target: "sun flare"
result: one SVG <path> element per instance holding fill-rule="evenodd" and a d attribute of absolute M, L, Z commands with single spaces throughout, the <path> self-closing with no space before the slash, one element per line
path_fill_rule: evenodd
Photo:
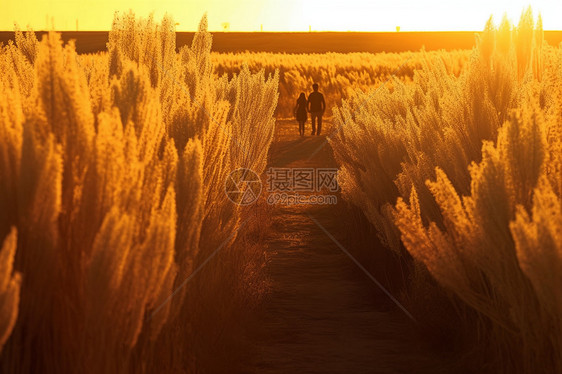
<path fill-rule="evenodd" d="M 154 13 L 158 20 L 167 12 L 174 15 L 178 31 L 195 31 L 200 16 L 207 11 L 209 18 L 209 30 L 214 31 L 228 30 L 236 31 L 394 31 L 398 25 L 403 31 L 425 31 L 466 30 L 473 31 L 482 29 L 485 20 L 492 14 L 499 21 L 505 12 L 512 21 L 518 20 L 522 10 L 531 5 L 534 11 L 542 14 L 545 30 L 562 30 L 562 3 L 549 0 L 502 0 L 498 1 L 476 0 L 431 0 L 427 1 L 411 0 L 384 1 L 378 0 L 284 0 L 242 0 L 237 2 L 218 0 L 197 1 L 164 0 L 160 1 L 106 0 L 98 1 L 88 0 L 77 2 L 61 0 L 53 0 L 38 3 L 34 0 L 4 1 L 0 15 L 0 30 L 12 30 L 15 21 L 24 27 L 28 24 L 38 30 L 48 28 L 53 24 L 57 30 L 106 30 L 110 29 L 113 12 L 133 9 L 140 14 Z"/>

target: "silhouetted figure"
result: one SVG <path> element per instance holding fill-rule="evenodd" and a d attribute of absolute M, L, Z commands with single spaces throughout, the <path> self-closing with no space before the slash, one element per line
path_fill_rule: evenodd
<path fill-rule="evenodd" d="M 301 136 L 304 136 L 305 128 L 305 123 L 307 119 L 307 101 L 305 93 L 301 93 L 297 100 L 296 105 L 294 109 L 294 113 L 295 117 L 299 124 L 299 132 Z"/>
<path fill-rule="evenodd" d="M 312 135 L 320 135 L 321 131 L 322 123 L 322 117 L 324 113 L 326 106 L 324 98 L 322 94 L 318 90 L 318 84 L 314 83 L 313 88 L 314 92 L 311 93 L 308 98 L 308 110 L 311 114 L 312 131 Z M 318 128 L 316 128 L 316 118 L 318 121 Z"/>

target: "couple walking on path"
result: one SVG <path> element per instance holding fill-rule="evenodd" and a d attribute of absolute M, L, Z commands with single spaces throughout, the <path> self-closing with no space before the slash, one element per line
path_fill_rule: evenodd
<path fill-rule="evenodd" d="M 304 136 L 305 128 L 305 123 L 307 120 L 307 112 L 310 112 L 311 116 L 312 130 L 311 135 L 321 135 L 322 119 L 326 106 L 324 97 L 318 90 L 318 84 L 314 83 L 313 86 L 313 91 L 307 99 L 305 93 L 301 93 L 298 99 L 294 110 L 294 114 L 299 124 L 299 132 L 301 136 Z M 318 123 L 318 127 L 316 127 L 316 120 Z"/>

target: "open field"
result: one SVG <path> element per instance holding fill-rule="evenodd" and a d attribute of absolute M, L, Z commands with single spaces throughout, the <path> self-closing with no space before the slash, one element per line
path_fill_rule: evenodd
<path fill-rule="evenodd" d="M 471 50 L 453 50 L 451 51 L 403 52 L 397 53 L 348 53 L 292 54 L 263 52 L 225 53 L 213 53 L 212 58 L 215 68 L 215 73 L 219 76 L 225 75 L 232 76 L 238 74 L 243 66 L 247 66 L 253 72 L 263 71 L 267 74 L 279 73 L 279 99 L 275 114 L 277 118 L 292 118 L 296 98 L 302 92 L 306 93 L 310 91 L 313 84 L 318 82 L 328 107 L 327 114 L 331 116 L 331 111 L 358 90 L 366 91 L 376 87 L 385 86 L 392 89 L 396 82 L 411 82 L 416 72 L 422 70 L 429 64 L 444 64 L 448 73 L 457 76 L 461 73 L 468 62 L 471 54 Z"/>
<path fill-rule="evenodd" d="M 419 51 L 423 46 L 427 51 L 440 50 L 471 49 L 474 45 L 476 32 L 366 32 L 318 32 L 304 33 L 262 32 L 213 32 L 213 51 L 218 53 L 239 52 L 261 52 L 284 53 L 368 52 L 372 53 L 389 52 Z M 94 53 L 106 50 L 106 44 L 108 40 L 108 32 L 102 31 L 65 31 L 61 33 L 64 41 L 76 39 L 76 52 L 81 53 Z M 176 47 L 180 48 L 191 43 L 194 33 L 190 32 L 176 32 Z M 562 40 L 562 31 L 545 31 L 545 41 L 552 46 L 557 46 Z M 0 31 L 0 42 L 6 43 L 14 38 L 14 33 L 10 31 Z M 37 32 L 38 36 L 44 32 Z"/>
<path fill-rule="evenodd" d="M 198 373 L 377 373 L 546 374 L 562 372 L 562 50 L 558 33 L 546 33 L 529 8 L 516 25 L 505 19 L 497 26 L 490 21 L 481 33 L 366 34 L 352 33 L 209 34 L 204 16 L 197 33 L 177 35 L 170 15 L 159 22 L 117 12 L 110 33 L 78 34 L 77 44 L 63 41 L 73 34 L 15 32 L 14 42 L 0 47 L 0 373 L 45 373 L 123 374 Z M 322 128 L 314 129 L 306 109 L 305 134 L 298 134 L 294 103 L 299 92 L 309 94 L 312 82 L 318 82 L 327 102 Z"/>

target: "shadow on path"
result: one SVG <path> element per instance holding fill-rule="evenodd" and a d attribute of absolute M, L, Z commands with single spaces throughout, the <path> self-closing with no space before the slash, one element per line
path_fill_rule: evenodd
<path fill-rule="evenodd" d="M 275 206 L 272 230 L 266 250 L 268 261 L 266 270 L 272 285 L 271 293 L 266 297 L 249 337 L 254 343 L 254 362 L 250 372 L 263 373 L 440 373 L 438 360 L 430 357 L 416 333 L 415 326 L 321 229 L 309 216 L 314 218 L 345 246 L 345 225 L 340 224 L 345 208 L 343 202 L 335 205 L 311 205 Z M 328 144 L 310 160 L 306 161 L 326 137 L 299 137 L 296 123 L 279 121 L 274 143 L 270 150 L 269 167 L 337 167 Z"/>

